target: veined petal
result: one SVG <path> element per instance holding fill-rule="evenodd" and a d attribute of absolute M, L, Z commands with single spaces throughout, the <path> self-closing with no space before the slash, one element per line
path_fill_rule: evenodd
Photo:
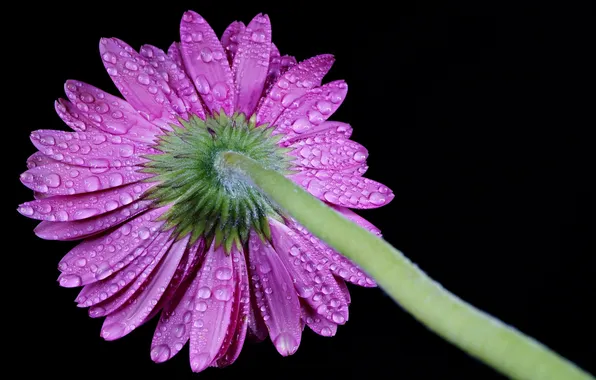
<path fill-rule="evenodd" d="M 127 220 L 147 210 L 153 203 L 153 201 L 145 201 L 141 200 L 132 203 L 126 206 L 108 213 L 86 219 L 67 222 L 55 222 L 43 221 L 37 225 L 34 231 L 37 236 L 43 239 L 50 240 L 59 240 L 66 241 L 82 239 L 99 233 L 118 225 Z"/>
<path fill-rule="evenodd" d="M 154 241 L 150 244 L 146 251 L 144 260 L 149 263 L 140 274 L 135 273 L 137 276 L 130 284 L 117 293 L 103 302 L 92 306 L 89 310 L 89 315 L 94 318 L 107 316 L 135 301 L 137 296 L 143 292 L 164 260 L 166 254 L 173 242 L 170 232 L 158 233 Z M 100 334 L 105 340 L 114 340 L 119 338 L 127 333 L 125 324 L 119 323 L 113 323 L 105 319 Z"/>
<path fill-rule="evenodd" d="M 299 346 L 302 332 L 300 304 L 291 278 L 275 250 L 267 243 L 262 241 L 254 231 L 249 234 L 249 260 L 252 278 L 254 282 L 254 293 L 257 305 L 268 330 L 272 341 L 281 355 L 286 356 L 295 353 Z"/>
<path fill-rule="evenodd" d="M 224 367 L 234 363 L 240 354 L 246 337 L 248 326 L 248 321 L 250 310 L 250 289 L 246 264 L 244 252 L 238 252 L 235 248 L 232 252 L 233 256 L 234 280 L 236 286 L 235 295 L 235 304 L 238 308 L 237 322 L 234 325 L 232 330 L 232 323 L 227 334 L 229 340 L 229 344 L 223 344 L 222 347 L 227 347 L 226 351 L 222 353 L 216 363 L 218 367 Z"/>
<path fill-rule="evenodd" d="M 319 55 L 304 61 L 292 67 L 280 77 L 269 91 L 259 107 L 257 113 L 257 123 L 264 123 L 266 122 L 273 123 L 286 108 L 303 95 L 310 89 L 320 85 L 323 78 L 330 69 L 334 61 L 333 55 Z M 281 57 L 279 61 L 281 65 Z"/>
<path fill-rule="evenodd" d="M 193 246 L 190 252 L 195 254 L 187 260 L 187 268 L 192 270 L 185 273 L 181 284 L 174 295 L 165 305 L 157 325 L 153 338 L 151 346 L 151 358 L 156 362 L 162 362 L 168 360 L 179 352 L 189 339 L 190 335 L 191 327 L 193 323 L 193 312 L 195 305 L 195 299 L 199 283 L 199 277 L 196 276 L 198 265 L 203 256 L 202 247 L 204 242 L 200 241 Z"/>
<path fill-rule="evenodd" d="M 162 208 L 150 211 L 122 225 L 117 229 L 107 234 L 85 240 L 70 251 L 60 262 L 58 266 L 62 273 L 59 278 L 60 285 L 66 287 L 75 287 L 105 279 L 115 271 L 120 270 L 143 252 L 145 248 L 151 244 L 151 239 L 158 231 L 163 222 L 152 221 L 162 214 L 168 208 Z"/>
<path fill-rule="evenodd" d="M 243 113 L 248 116 L 252 115 L 263 91 L 263 87 L 267 76 L 271 47 L 271 26 L 268 15 L 256 15 L 243 32 L 239 36 L 238 48 L 233 61 L 232 69 L 235 77 L 236 99 L 236 110 Z"/>
<path fill-rule="evenodd" d="M 56 163 L 44 166 L 36 167 L 29 170 L 21 175 L 21 181 L 28 187 L 39 192 L 51 195 L 69 195 L 86 193 L 98 191 L 135 183 L 152 176 L 152 174 L 143 173 L 138 171 L 141 167 L 124 167 L 116 168 L 100 167 L 94 168 L 74 166 L 61 163 Z M 133 187 L 134 191 L 138 193 L 142 192 L 145 187 L 139 184 Z"/>
<path fill-rule="evenodd" d="M 333 276 L 329 270 L 328 259 L 323 255 L 317 255 L 316 250 L 309 241 L 303 239 L 302 235 L 292 230 L 283 224 L 271 219 L 270 223 L 273 246 L 287 269 L 299 295 L 302 299 L 303 303 L 315 310 L 317 314 L 336 324 L 344 324 L 348 318 L 348 312 L 347 301 Z"/>
<path fill-rule="evenodd" d="M 159 153 L 145 144 L 139 144 L 125 138 L 98 132 L 68 132 L 53 130 L 36 130 L 31 133 L 31 140 L 36 148 L 46 155 L 57 161 L 94 168 L 101 167 L 114 167 L 138 165 L 148 161 L 140 155 Z"/>
<path fill-rule="evenodd" d="M 99 47 L 103 63 L 116 86 L 127 101 L 148 121 L 165 130 L 171 129 L 169 124 L 176 123 L 178 115 L 170 104 L 159 83 L 162 79 L 151 64 L 127 44 L 117 38 L 102 38 Z"/>
<path fill-rule="evenodd" d="M 285 109 L 273 124 L 277 127 L 273 133 L 275 134 L 282 133 L 286 135 L 284 139 L 291 138 L 297 135 L 310 132 L 311 131 L 331 116 L 342 103 L 347 93 L 347 84 L 343 81 L 339 80 L 309 90 L 302 96 L 290 102 Z"/>
<path fill-rule="evenodd" d="M 164 80 L 157 81 L 163 92 L 168 98 L 173 109 L 186 120 L 188 120 L 188 113 L 193 114 L 203 119 L 205 118 L 205 113 L 199 99 L 191 80 L 182 67 L 160 49 L 150 45 L 143 45 L 140 50 L 140 54 L 151 64 L 155 67 Z"/>
<path fill-rule="evenodd" d="M 198 273 L 198 287 L 195 299 L 195 305 L 193 313 L 193 323 L 190 334 L 190 359 L 191 367 L 194 372 L 199 372 L 203 370 L 213 362 L 222 348 L 225 338 L 233 319 L 238 317 L 233 315 L 234 291 L 234 278 L 232 256 L 225 253 L 223 247 L 216 249 L 212 246 L 206 254 L 205 260 Z"/>
<path fill-rule="evenodd" d="M 145 190 L 155 185 L 155 183 L 134 183 L 117 188 L 88 193 L 69 195 L 59 195 L 27 202 L 19 206 L 18 211 L 23 215 L 34 219 L 50 221 L 52 222 L 56 221 L 63 222 L 90 218 L 100 214 L 106 213 L 131 203 L 139 198 Z M 139 191 L 134 190 L 138 186 L 140 186 Z"/>
<path fill-rule="evenodd" d="M 57 111 L 62 118 L 63 106 L 69 115 L 76 116 L 77 121 L 71 121 L 78 126 L 74 130 L 90 132 L 98 131 L 124 137 L 134 141 L 145 143 L 151 143 L 157 134 L 161 133 L 159 128 L 142 117 L 133 106 L 124 100 L 83 82 L 72 80 L 68 80 L 65 84 L 65 93 L 76 109 L 76 114 L 68 104 L 57 105 Z M 86 128 L 82 126 L 80 122 L 85 122 Z M 65 120 L 69 126 L 69 121 Z"/>
<path fill-rule="evenodd" d="M 185 252 L 190 236 L 187 236 L 171 244 L 171 245 L 158 267 L 153 272 L 143 289 L 135 294 L 134 299 L 130 299 L 126 304 L 115 312 L 110 314 L 105 320 L 103 330 L 110 329 L 114 326 L 118 326 L 118 329 L 123 329 L 120 337 L 127 334 L 145 322 L 147 317 L 158 303 L 172 279 Z M 111 334 L 108 338 L 117 339 L 117 334 Z"/>
<path fill-rule="evenodd" d="M 75 166 L 55 161 L 43 166 L 39 166 L 32 168 L 21 174 L 20 179 L 23 184 L 32 190 L 50 195 L 69 195 L 85 193 L 117 187 L 137 182 L 152 176 L 151 174 L 143 173 L 137 171 L 141 167 L 136 167 L 128 166 L 117 168 L 102 167 L 94 168 Z M 139 191 L 143 187 L 139 185 Z"/>
<path fill-rule="evenodd" d="M 180 29 L 181 38 L 180 49 L 184 65 L 196 88 L 207 108 L 213 112 L 219 112 L 222 108 L 226 114 L 231 115 L 235 101 L 234 85 L 232 73 L 223 48 L 214 31 L 201 16 L 194 12 L 188 11 L 183 16 Z"/>
<path fill-rule="evenodd" d="M 95 125 L 95 124 L 88 119 L 71 103 L 67 100 L 63 99 L 59 99 L 54 102 L 56 112 L 61 119 L 71 128 L 76 131 L 92 131 L 99 130 Z"/>
<path fill-rule="evenodd" d="M 365 178 L 348 174 L 329 171 L 317 170 L 306 170 L 288 177 L 294 181 L 294 182 L 303 187 L 314 196 L 320 199 L 339 206 L 361 209 L 378 208 L 388 203 L 394 198 L 394 194 L 385 186 L 375 181 Z"/>
<path fill-rule="evenodd" d="M 306 133 L 295 135 L 289 138 L 285 138 L 280 142 L 280 146 L 287 147 L 295 143 L 309 138 L 313 139 L 317 138 L 326 139 L 324 138 L 341 137 L 347 139 L 351 136 L 353 129 L 349 124 L 335 121 L 325 121 Z"/>
<path fill-rule="evenodd" d="M 291 226 L 293 230 L 300 234 L 304 240 L 308 240 L 316 249 L 316 255 L 324 257 L 328 259 L 328 267 L 334 275 L 344 280 L 357 285 L 365 287 L 372 287 L 376 286 L 374 280 L 355 264 L 345 257 L 329 247 L 319 239 L 313 235 L 305 228 L 294 221 Z M 336 282 L 339 284 L 339 280 Z"/>
<path fill-rule="evenodd" d="M 231 66 L 234 60 L 234 57 L 238 48 L 239 36 L 246 28 L 244 23 L 240 21 L 234 21 L 227 27 L 222 36 L 221 41 L 223 47 L 227 55 L 230 66 Z"/>
<path fill-rule="evenodd" d="M 295 141 L 288 147 L 295 149 L 288 154 L 296 156 L 295 164 L 305 168 L 339 171 L 363 165 L 368 157 L 368 150 L 361 145 L 355 142 L 336 135 L 326 137 L 317 136 L 304 138 Z"/>

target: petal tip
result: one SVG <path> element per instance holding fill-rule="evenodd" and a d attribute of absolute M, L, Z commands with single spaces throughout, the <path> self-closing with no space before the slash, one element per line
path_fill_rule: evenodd
<path fill-rule="evenodd" d="M 110 341 L 118 339 L 124 335 L 125 331 L 125 325 L 121 323 L 116 322 L 111 324 L 105 325 L 102 328 L 100 335 L 103 338 L 107 341 Z"/>
<path fill-rule="evenodd" d="M 156 363 L 161 363 L 166 361 L 170 358 L 171 354 L 171 351 L 168 345 L 164 344 L 163 344 L 156 346 L 151 349 L 150 354 L 151 359 Z"/>
<path fill-rule="evenodd" d="M 211 358 L 208 354 L 204 353 L 202 353 L 192 358 L 190 363 L 192 371 L 197 373 L 202 371 L 208 367 L 211 363 L 212 362 Z"/>
<path fill-rule="evenodd" d="M 299 344 L 294 337 L 290 334 L 285 332 L 278 335 L 274 340 L 274 344 L 278 352 L 283 356 L 289 356 L 293 354 L 298 350 Z"/>

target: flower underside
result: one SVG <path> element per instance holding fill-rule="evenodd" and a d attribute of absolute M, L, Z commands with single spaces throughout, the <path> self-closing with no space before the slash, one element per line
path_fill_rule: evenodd
<path fill-rule="evenodd" d="M 246 243 L 252 228 L 262 237 L 270 238 L 268 217 L 281 218 L 281 210 L 248 182 L 246 178 L 223 165 L 222 153 L 230 151 L 242 154 L 255 160 L 265 167 L 285 174 L 289 173 L 291 156 L 286 155 L 287 149 L 281 148 L 276 144 L 283 135 L 271 136 L 273 129 L 264 124 L 257 126 L 254 119 L 247 120 L 244 114 L 234 114 L 231 118 L 222 112 L 204 120 L 192 115 L 188 121 L 180 120 L 183 127 L 172 125 L 172 130 L 161 136 L 155 148 L 163 153 L 144 156 L 149 160 L 142 171 L 156 175 L 146 181 L 159 183 L 146 193 L 146 198 L 155 200 L 158 207 L 172 205 L 162 216 L 165 229 L 175 229 L 175 234 L 179 239 L 190 234 L 193 242 L 202 237 L 211 242 L 214 238 L 216 247 L 223 244 L 228 253 L 234 244 L 239 248 Z"/>

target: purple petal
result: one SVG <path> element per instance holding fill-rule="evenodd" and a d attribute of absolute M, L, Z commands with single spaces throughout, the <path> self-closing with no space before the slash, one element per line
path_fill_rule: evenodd
<path fill-rule="evenodd" d="M 320 240 L 309 232 L 307 229 L 295 222 L 292 222 L 292 229 L 298 233 L 304 240 L 308 240 L 316 249 L 316 255 L 326 257 L 329 261 L 328 267 L 334 275 L 344 280 L 357 285 L 365 287 L 375 287 L 376 285 L 373 279 L 363 271 L 358 266 L 342 255 L 333 250 Z M 340 283 L 339 279 L 337 282 Z"/>
<path fill-rule="evenodd" d="M 144 244 L 144 249 L 134 251 L 135 258 L 127 265 L 110 276 L 103 280 L 85 285 L 75 300 L 78 304 L 77 307 L 91 307 L 103 302 L 111 302 L 113 296 L 122 290 L 127 288 L 133 281 L 137 280 L 147 267 L 153 263 L 163 244 L 167 239 L 167 235 L 156 235 L 149 238 Z M 102 307 L 100 308 L 94 308 L 90 311 L 91 317 L 98 317 L 106 315 L 109 311 Z"/>
<path fill-rule="evenodd" d="M 60 240 L 65 241 L 82 239 L 104 231 L 118 225 L 142 212 L 146 211 L 153 203 L 153 201 L 136 201 L 126 206 L 108 213 L 86 219 L 67 222 L 55 222 L 43 221 L 36 227 L 34 231 L 37 236 L 43 239 L 50 240 Z"/>
<path fill-rule="evenodd" d="M 234 21 L 227 27 L 222 36 L 221 41 L 223 47 L 226 52 L 230 66 L 231 66 L 235 55 L 238 48 L 239 36 L 246 28 L 243 22 L 239 21 Z"/>
<path fill-rule="evenodd" d="M 282 75 L 297 64 L 296 60 L 294 57 L 286 55 L 282 57 L 280 57 L 276 47 L 272 43 L 272 51 L 270 55 L 270 59 L 268 72 L 264 87 L 263 96 L 260 101 L 259 107 L 257 105 L 257 111 L 260 106 L 266 99 L 265 96 L 269 93 L 273 86 L 278 80 L 281 75 Z"/>
<path fill-rule="evenodd" d="M 73 166 L 53 160 L 53 163 L 48 163 L 47 165 L 34 167 L 21 174 L 20 179 L 23 184 L 34 191 L 51 195 L 69 195 L 85 193 L 117 187 L 137 182 L 153 176 L 149 174 L 138 172 L 141 167 L 133 167 L 127 166 L 118 168 L 102 167 L 91 168 L 87 167 Z"/>
<path fill-rule="evenodd" d="M 294 182 L 303 187 L 314 196 L 333 204 L 340 206 L 361 209 L 367 209 L 380 207 L 388 203 L 394 198 L 394 194 L 385 186 L 375 181 L 365 178 L 348 174 L 321 170 L 305 170 L 303 172 L 289 176 Z"/>
<path fill-rule="evenodd" d="M 275 249 L 288 271 L 296 289 L 305 304 L 311 307 L 319 315 L 337 324 L 344 324 L 348 318 L 348 304 L 337 282 L 329 270 L 328 260 L 326 256 L 318 254 L 316 248 L 299 234 L 281 223 L 271 219 L 270 223 L 273 245 Z"/>
<path fill-rule="evenodd" d="M 243 113 L 248 116 L 252 114 L 261 96 L 266 77 L 267 77 L 271 46 L 271 25 L 268 16 L 259 14 L 250 22 L 245 31 L 240 34 L 239 39 L 238 48 L 234 58 L 232 67 L 235 78 L 236 92 L 236 105 L 235 109 Z"/>
<path fill-rule="evenodd" d="M 65 83 L 65 93 L 76 109 L 76 113 L 69 104 L 62 104 L 63 109 L 57 109 L 59 115 L 66 109 L 71 116 L 80 115 L 76 118 L 86 123 L 86 128 L 82 128 L 80 122 L 76 123 L 78 127 L 72 129 L 90 132 L 98 131 L 120 136 L 142 143 L 151 143 L 157 134 L 161 133 L 160 129 L 141 116 L 133 106 L 124 100 L 83 82 L 70 80 Z"/>
<path fill-rule="evenodd" d="M 55 163 L 59 162 L 55 160 L 38 151 L 37 151 L 29 157 L 26 162 L 27 168 L 29 169 Z"/>
<path fill-rule="evenodd" d="M 301 167 L 327 170 L 340 171 L 351 168 L 362 166 L 368 156 L 368 151 L 361 145 L 357 143 L 339 136 L 336 135 L 328 137 L 323 137 L 319 136 L 303 138 L 294 142 L 289 147 L 295 149 L 289 153 L 297 158 L 293 163 Z"/>
<path fill-rule="evenodd" d="M 105 320 L 103 329 L 109 329 L 112 324 L 124 329 L 121 336 L 125 335 L 144 323 L 160 300 L 173 277 L 186 250 L 191 235 L 189 235 L 173 243 L 157 268 L 152 272 L 151 277 L 143 287 L 143 291 L 138 291 L 126 304 L 115 312 L 109 315 Z M 108 338 L 116 339 L 116 335 L 112 334 Z"/>
<path fill-rule="evenodd" d="M 63 121 L 71 128 L 76 131 L 99 131 L 95 124 L 88 119 L 71 103 L 67 100 L 61 99 L 55 100 L 55 108 L 56 112 Z"/>
<path fill-rule="evenodd" d="M 191 80 L 187 75 L 182 66 L 177 63 L 160 49 L 150 45 L 143 45 L 140 50 L 140 54 L 151 64 L 155 67 L 163 79 L 158 82 L 161 88 L 175 111 L 185 119 L 188 119 L 188 112 L 197 116 L 203 119 L 205 118 L 205 113 Z"/>
<path fill-rule="evenodd" d="M 198 287 L 194 303 L 193 320 L 190 335 L 190 359 L 191 367 L 194 372 L 202 371 L 214 361 L 221 350 L 227 333 L 232 322 L 236 317 L 232 315 L 234 299 L 234 270 L 231 256 L 225 253 L 223 247 L 216 249 L 211 247 L 206 254 L 205 259 L 198 273 Z"/>
<path fill-rule="evenodd" d="M 284 109 L 288 107 L 296 100 L 306 93 L 308 90 L 320 85 L 323 78 L 332 66 L 334 59 L 332 55 L 319 55 L 304 61 L 294 66 L 283 75 L 268 92 L 258 109 L 257 116 L 257 123 L 263 123 L 267 122 L 272 123 L 277 119 Z"/>
<path fill-rule="evenodd" d="M 145 190 L 155 185 L 155 183 L 133 183 L 118 188 L 73 195 L 59 195 L 24 203 L 19 206 L 18 211 L 23 215 L 33 219 L 62 222 L 85 219 L 109 212 L 116 209 L 129 204 L 140 198 Z"/>
<path fill-rule="evenodd" d="M 334 205 L 329 205 L 334 209 L 344 216 L 357 224 L 362 227 L 370 231 L 376 235 L 381 236 L 380 230 L 371 223 L 354 212 L 348 208 L 343 207 Z"/>
<path fill-rule="evenodd" d="M 291 145 L 296 142 L 311 138 L 311 139 L 318 138 L 327 139 L 325 138 L 341 137 L 348 139 L 351 135 L 353 130 L 350 125 L 342 122 L 332 121 L 325 121 L 308 132 L 288 138 L 284 138 L 282 142 L 280 142 L 280 146 L 286 147 Z"/>
<path fill-rule="evenodd" d="M 302 303 L 302 318 L 303 320 L 309 328 L 319 335 L 327 337 L 330 337 L 335 335 L 337 331 L 337 324 L 320 315 L 309 305 Z"/>
<path fill-rule="evenodd" d="M 36 130 L 31 133 L 31 141 L 41 152 L 55 160 L 75 165 L 93 167 L 114 167 L 139 165 L 148 161 L 140 156 L 147 154 L 154 154 L 159 152 L 143 144 L 139 144 L 125 138 L 98 132 L 68 132 L 53 130 Z"/>
<path fill-rule="evenodd" d="M 238 252 L 235 248 L 232 252 L 233 256 L 234 276 L 234 281 L 236 285 L 234 304 L 239 308 L 237 320 L 232 329 L 232 323 L 227 335 L 230 340 L 229 344 L 223 344 L 222 347 L 228 347 L 227 351 L 223 352 L 217 362 L 217 367 L 224 367 L 234 363 L 240 354 L 246 337 L 250 310 L 250 289 L 244 252 Z"/>
<path fill-rule="evenodd" d="M 144 58 L 128 45 L 122 41 L 115 38 L 102 38 L 100 42 L 100 52 L 103 63 L 117 88 L 128 102 L 147 120 L 161 128 L 167 130 L 171 129 L 168 124 L 177 123 L 178 115 L 173 108 L 160 85 L 163 80 L 152 65 L 147 62 Z"/>
<path fill-rule="evenodd" d="M 196 270 L 198 264 L 204 253 L 203 248 L 203 241 L 195 243 L 190 251 L 182 280 L 179 287 L 165 305 L 154 334 L 151 346 L 151 358 L 157 362 L 162 362 L 168 360 L 179 352 L 189 339 L 191 328 L 193 321 L 193 313 L 196 294 L 199 282 Z"/>
<path fill-rule="evenodd" d="M 180 27 L 181 38 L 180 49 L 185 68 L 207 108 L 214 112 L 218 112 L 222 109 L 226 114 L 231 115 L 235 100 L 233 76 L 223 48 L 214 31 L 201 16 L 194 12 L 189 11 L 184 14 Z"/>
<path fill-rule="evenodd" d="M 322 86 L 310 89 L 302 96 L 288 103 L 287 107 L 273 124 L 277 126 L 274 134 L 282 133 L 286 135 L 285 138 L 291 138 L 297 135 L 310 132 L 332 115 L 335 111 L 342 103 L 347 93 L 347 86 L 345 82 L 340 80 L 328 83 Z"/>
<path fill-rule="evenodd" d="M 252 292 L 250 303 L 249 312 L 247 320 L 248 329 L 247 334 L 247 339 L 253 342 L 261 342 L 267 338 L 269 334 L 267 327 L 258 309 L 257 302 L 254 295 L 254 292 Z M 254 281 L 251 281 L 251 288 L 255 288 Z"/>
<path fill-rule="evenodd" d="M 295 353 L 299 346 L 302 332 L 300 303 L 290 276 L 279 256 L 268 243 L 262 241 L 254 231 L 250 233 L 249 244 L 249 259 L 251 276 L 254 282 L 254 293 L 257 305 L 266 324 L 272 341 L 281 355 L 286 356 Z"/>
<path fill-rule="evenodd" d="M 166 208 L 162 208 L 150 211 L 122 225 L 117 229 L 107 234 L 85 240 L 70 251 L 59 263 L 59 268 L 62 272 L 59 278 L 60 284 L 65 287 L 74 287 L 104 279 L 116 271 L 121 269 L 135 258 L 141 254 L 152 236 L 156 234 L 163 222 L 156 222 L 152 221 L 163 213 Z"/>

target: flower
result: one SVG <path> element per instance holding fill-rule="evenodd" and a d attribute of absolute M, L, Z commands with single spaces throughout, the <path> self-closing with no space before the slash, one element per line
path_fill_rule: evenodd
<path fill-rule="evenodd" d="M 351 220 L 379 235 L 379 230 L 348 208 L 378 208 L 394 198 L 389 188 L 365 178 L 367 150 L 349 139 L 352 129 L 348 124 L 326 120 L 340 105 L 348 89 L 342 80 L 320 85 L 333 62 L 331 55 L 320 55 L 299 63 L 291 56 L 281 56 L 272 41 L 269 17 L 259 14 L 246 26 L 237 20 L 226 29 L 220 41 L 201 15 L 186 11 L 181 22 L 181 42 L 172 44 L 167 53 L 147 44 L 138 53 L 119 39 L 101 39 L 100 56 L 125 101 L 79 81 L 66 81 L 65 89 L 68 99 L 55 102 L 58 115 L 76 132 L 37 130 L 30 137 L 38 151 L 27 160 L 29 169 L 20 176 L 23 183 L 34 191 L 36 200 L 19 205 L 20 214 L 43 221 L 34 230 L 39 237 L 51 240 L 84 240 L 59 261 L 61 287 L 84 287 L 76 300 L 80 307 L 89 307 L 90 317 L 106 317 L 100 334 L 108 341 L 121 338 L 162 311 L 152 342 L 151 358 L 158 363 L 170 359 L 190 340 L 190 364 L 196 373 L 210 366 L 223 367 L 235 361 L 247 336 L 261 341 L 268 336 L 283 356 L 296 352 L 305 325 L 322 336 L 332 336 L 348 318 L 349 293 L 345 281 L 368 287 L 376 284 L 358 267 L 317 239 L 265 196 L 222 165 L 220 152 L 234 151 L 248 156 L 267 168 L 281 172 Z"/>

